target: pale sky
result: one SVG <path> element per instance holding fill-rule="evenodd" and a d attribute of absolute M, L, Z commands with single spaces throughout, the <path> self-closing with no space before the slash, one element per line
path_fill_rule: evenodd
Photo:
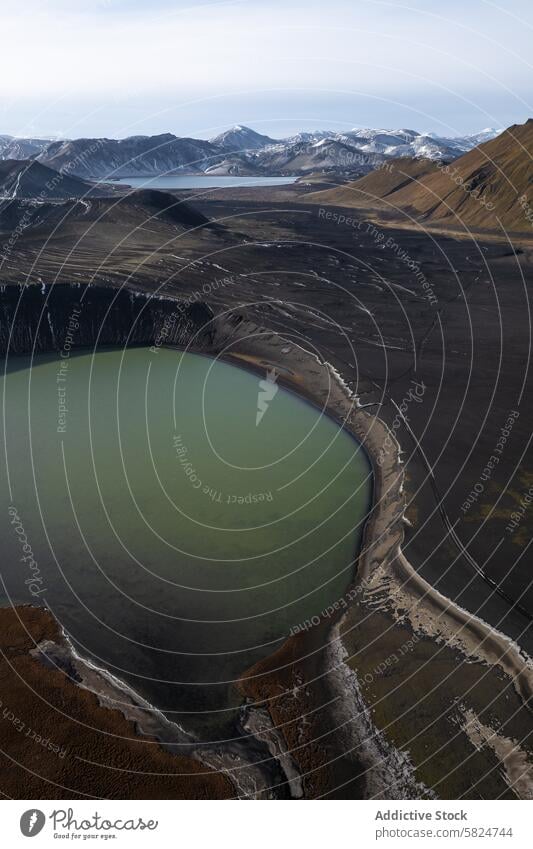
<path fill-rule="evenodd" d="M 301 129 L 328 128 L 343 130 L 358 126 L 405 127 L 451 135 L 520 122 L 533 115 L 533 74 L 532 69 L 533 5 L 530 0 L 507 0 L 500 3 L 483 0 L 388 0 L 235 0 L 231 2 L 184 2 L 180 0 L 0 0 L 2 41 L 0 57 L 0 133 L 50 136 L 117 136 L 163 132 L 208 137 L 235 123 L 249 124 L 257 130 L 281 137 Z"/>

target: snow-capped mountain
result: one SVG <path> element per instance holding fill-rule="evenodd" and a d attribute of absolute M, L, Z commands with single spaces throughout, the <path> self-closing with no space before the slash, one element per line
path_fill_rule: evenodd
<path fill-rule="evenodd" d="M 356 128 L 343 132 L 323 130 L 299 133 L 289 138 L 277 140 L 242 125 L 237 125 L 210 140 L 178 137 L 170 133 L 153 136 L 138 135 L 123 139 L 91 138 L 56 141 L 40 139 L 15 139 L 9 136 L 0 136 L 0 159 L 34 159 L 51 168 L 83 178 L 110 179 L 180 173 L 197 173 L 275 176 L 280 175 L 304 175 L 313 171 L 323 171 L 354 175 L 364 174 L 378 166 L 386 158 L 409 157 L 437 160 L 451 160 L 498 135 L 500 131 L 490 128 L 471 135 L 449 138 L 410 129 Z"/>
<path fill-rule="evenodd" d="M 332 131 L 320 130 L 310 132 L 300 132 L 295 135 L 276 142 L 276 144 L 280 144 L 289 145 L 301 143 L 310 143 L 317 142 L 323 139 L 335 137 L 335 135 Z"/>
<path fill-rule="evenodd" d="M 374 169 L 387 159 L 400 157 L 423 158 L 434 160 L 450 160 L 499 134 L 497 130 L 485 130 L 478 134 L 450 139 L 422 133 L 411 129 L 388 130 L 384 129 L 356 128 L 342 133 L 332 133 L 327 131 L 303 132 L 296 135 L 264 146 L 257 150 L 242 150 L 217 160 L 206 169 L 207 173 L 221 175 L 304 175 L 313 171 L 322 171 L 364 175 Z"/>
<path fill-rule="evenodd" d="M 25 138 L 18 138 L 7 135 L 0 135 L 0 160 L 12 159 L 21 160 L 33 157 L 45 150 L 47 146 L 51 144 L 52 139 Z"/>
<path fill-rule="evenodd" d="M 215 137 L 210 140 L 212 144 L 224 151 L 232 152 L 259 149 L 269 145 L 276 144 L 275 140 L 265 135 L 263 135 L 247 127 L 241 125 L 237 125 Z"/>
<path fill-rule="evenodd" d="M 349 174 L 355 173 L 362 174 L 372 170 L 382 163 L 387 158 L 379 153 L 366 152 L 337 138 L 326 137 L 317 141 L 298 141 L 294 143 L 280 143 L 266 147 L 258 151 L 250 151 L 225 157 L 208 168 L 206 173 L 220 175 L 303 175 L 315 171 L 332 171 Z"/>
<path fill-rule="evenodd" d="M 440 139 L 429 132 L 428 136 L 436 140 L 445 142 L 455 151 L 462 153 L 467 152 L 481 144 L 491 140 L 501 134 L 505 130 L 501 129 L 487 128 L 479 132 L 467 136 Z"/>
<path fill-rule="evenodd" d="M 449 138 L 430 133 L 423 133 L 410 129 L 391 130 L 387 129 L 356 128 L 342 133 L 327 133 L 323 131 L 301 134 L 301 140 L 311 144 L 325 141 L 329 139 L 341 142 L 367 153 L 373 153 L 395 158 L 408 156 L 417 158 L 442 159 L 451 159 L 500 134 L 501 130 L 490 128 L 475 134 Z M 292 144 L 295 139 L 287 139 L 285 143 Z"/>
<path fill-rule="evenodd" d="M 220 156 L 221 151 L 208 141 L 188 138 L 180 138 L 172 134 L 168 133 L 155 136 L 134 136 L 119 140 L 106 138 L 94 139 L 79 139 L 52 143 L 38 157 L 38 161 L 60 172 L 66 172 L 83 178 L 114 179 L 135 176 L 170 174 L 185 170 L 189 173 L 204 171 L 216 156 Z"/>

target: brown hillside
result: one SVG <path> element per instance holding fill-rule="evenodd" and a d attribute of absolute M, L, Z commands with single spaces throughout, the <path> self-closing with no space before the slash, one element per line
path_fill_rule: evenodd
<path fill-rule="evenodd" d="M 533 119 L 529 119 L 525 124 L 512 126 L 499 136 L 471 151 L 449 164 L 419 162 L 419 173 L 413 160 L 395 160 L 394 171 L 389 174 L 384 169 L 338 189 L 315 194 L 312 199 L 317 202 L 358 207 L 387 209 L 391 212 L 404 212 L 423 221 L 484 228 L 499 228 L 499 222 L 507 229 L 518 231 L 533 231 Z"/>
<path fill-rule="evenodd" d="M 323 191 L 308 195 L 307 200 L 333 205 L 366 208 L 373 208 L 387 206 L 380 201 L 391 197 L 401 189 L 410 184 L 414 180 L 421 180 L 425 175 L 434 172 L 435 164 L 428 160 L 406 157 L 391 160 L 365 176 L 349 183 Z M 395 204 L 392 199 L 390 203 Z"/>
<path fill-rule="evenodd" d="M 76 799 L 85 797 L 123 799 L 210 799 L 233 798 L 236 792 L 225 774 L 215 772 L 190 757 L 165 751 L 155 740 L 138 735 L 134 723 L 126 719 L 119 710 L 103 707 L 95 694 L 77 684 L 65 672 L 50 667 L 29 653 L 43 641 L 61 642 L 62 636 L 58 625 L 47 610 L 22 606 L 0 609 L 0 694 L 0 765 L 3 794 L 16 799 Z"/>

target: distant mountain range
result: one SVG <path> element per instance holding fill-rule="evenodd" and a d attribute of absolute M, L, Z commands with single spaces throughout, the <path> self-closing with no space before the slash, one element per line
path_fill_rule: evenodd
<path fill-rule="evenodd" d="M 231 153 L 207 168 L 207 173 L 245 175 L 302 175 L 316 171 L 333 171 L 367 173 L 373 170 L 387 159 L 403 156 L 450 161 L 481 143 L 498 135 L 500 130 L 488 129 L 476 134 L 454 138 L 442 138 L 435 135 L 425 135 L 413 130 L 355 129 L 345 133 L 333 133 L 326 131 L 317 131 L 313 133 L 302 133 L 287 139 L 277 141 L 261 136 L 261 146 Z"/>
<path fill-rule="evenodd" d="M 88 138 L 57 140 L 0 136 L 0 160 L 15 160 L 32 159 L 59 172 L 86 179 L 121 179 L 129 177 L 184 173 L 200 173 L 222 175 L 301 176 L 314 172 L 335 172 L 353 176 L 370 172 L 388 158 L 407 156 L 435 160 L 451 160 L 499 134 L 500 130 L 488 129 L 476 134 L 452 138 L 420 133 L 414 130 L 354 129 L 344 133 L 325 131 L 302 133 L 286 139 L 276 140 L 244 126 L 238 125 L 210 140 L 179 137 L 169 133 L 153 136 L 132 136 L 126 139 Z"/>

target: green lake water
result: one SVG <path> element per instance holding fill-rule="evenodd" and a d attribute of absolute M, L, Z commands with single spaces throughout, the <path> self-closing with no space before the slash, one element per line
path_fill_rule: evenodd
<path fill-rule="evenodd" d="M 232 683 L 248 666 L 274 651 L 291 631 L 343 597 L 351 578 L 371 495 L 371 470 L 362 447 L 332 420 L 273 381 L 206 357 L 164 349 L 141 348 L 72 355 L 9 359 L 3 384 L 2 458 L 0 462 L 2 493 L 2 603 L 45 603 L 64 626 L 79 652 L 112 672 L 185 727 L 217 739 L 229 733 L 240 698 Z"/>

